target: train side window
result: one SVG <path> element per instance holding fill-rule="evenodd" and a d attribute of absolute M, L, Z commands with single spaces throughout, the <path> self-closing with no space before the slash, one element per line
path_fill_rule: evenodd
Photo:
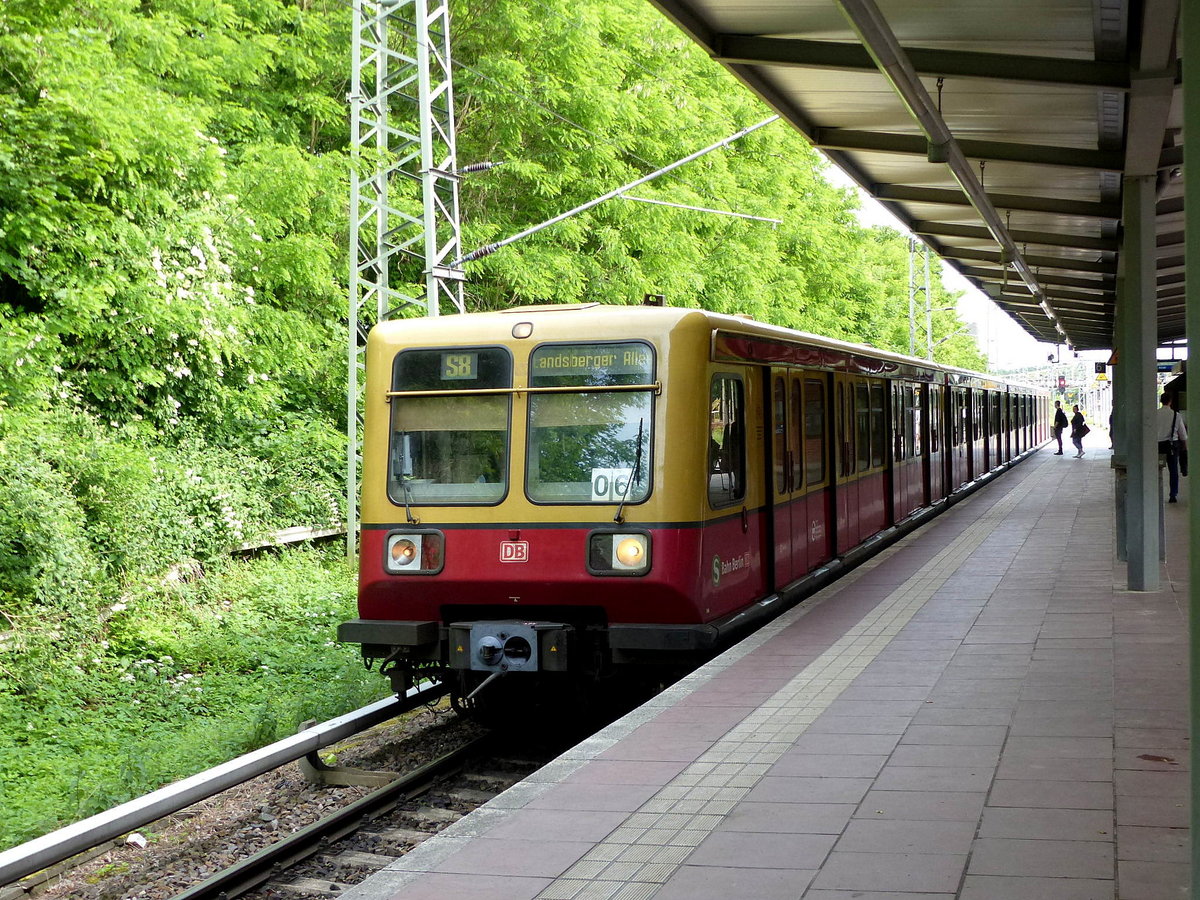
<path fill-rule="evenodd" d="M 804 424 L 806 475 L 806 481 L 809 486 L 823 483 L 826 478 L 826 453 L 824 385 L 817 379 L 805 379 L 804 385 L 805 409 Z"/>
<path fill-rule="evenodd" d="M 871 419 L 870 398 L 867 384 L 863 382 L 855 383 L 854 398 L 856 452 L 857 472 L 864 472 L 870 467 L 871 457 Z"/>
<path fill-rule="evenodd" d="M 921 453 L 919 432 L 920 426 L 919 411 L 915 403 L 915 389 L 911 387 L 905 387 L 903 396 L 905 428 L 905 452 L 906 458 L 911 458 Z"/>
<path fill-rule="evenodd" d="M 929 400 L 928 404 L 929 418 L 929 444 L 931 453 L 939 452 L 940 448 L 939 441 L 939 425 L 942 416 L 941 395 L 941 388 L 931 385 L 928 389 Z"/>
<path fill-rule="evenodd" d="M 804 445 L 804 415 L 801 382 L 800 378 L 792 378 L 790 392 L 791 404 L 790 436 L 789 445 L 792 454 L 791 477 L 793 490 L 798 490 L 804 485 L 804 460 L 808 450 Z"/>
<path fill-rule="evenodd" d="M 839 457 L 837 461 L 839 474 L 843 477 L 853 473 L 852 406 L 847 397 L 847 392 L 843 383 L 838 383 L 836 389 L 835 424 Z"/>
<path fill-rule="evenodd" d="M 906 423 L 903 412 L 903 400 L 905 388 L 896 385 L 892 392 L 891 416 L 892 432 L 893 460 L 897 462 L 905 460 L 905 431 Z"/>
<path fill-rule="evenodd" d="M 745 412 L 744 387 L 740 378 L 731 375 L 719 374 L 714 376 L 711 387 L 710 402 L 709 501 L 714 508 L 729 505 L 743 499 L 745 492 Z"/>
<path fill-rule="evenodd" d="M 776 377 L 774 381 L 773 394 L 774 398 L 773 409 L 773 464 L 776 492 L 781 494 L 787 492 L 787 436 L 786 421 L 787 397 L 786 384 L 783 377 Z"/>
<path fill-rule="evenodd" d="M 882 383 L 875 383 L 870 385 L 870 410 L 871 452 L 870 463 L 872 467 L 879 467 L 883 465 L 886 436 L 885 425 L 886 420 L 885 413 L 884 388 Z"/>

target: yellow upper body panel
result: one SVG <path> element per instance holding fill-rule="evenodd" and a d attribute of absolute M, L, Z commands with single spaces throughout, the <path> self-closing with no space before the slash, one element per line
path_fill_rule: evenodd
<path fill-rule="evenodd" d="M 366 525 L 405 522 L 406 509 L 389 498 L 386 488 L 390 429 L 389 391 L 393 391 L 393 364 L 398 353 L 409 349 L 504 347 L 511 353 L 513 368 L 511 438 L 507 460 L 507 495 L 498 505 L 412 506 L 423 525 L 468 524 L 573 523 L 612 520 L 616 504 L 538 504 L 527 498 L 525 487 L 526 426 L 529 410 L 530 356 L 536 347 L 550 344 L 646 341 L 655 351 L 654 379 L 662 388 L 654 398 L 653 444 L 650 455 L 651 491 L 645 502 L 626 504 L 623 517 L 627 523 L 701 521 L 709 515 L 705 485 L 709 356 L 714 326 L 739 320 L 694 310 L 586 305 L 515 309 L 501 312 L 390 321 L 373 328 L 368 342 L 361 521 Z M 452 422 L 460 414 L 452 397 L 444 398 L 447 420 Z"/>

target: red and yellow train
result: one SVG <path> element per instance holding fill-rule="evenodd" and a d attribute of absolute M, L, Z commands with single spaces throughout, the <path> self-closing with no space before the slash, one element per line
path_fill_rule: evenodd
<path fill-rule="evenodd" d="M 1038 447 L 1046 438 L 1047 394 L 924 361 L 698 309 L 590 305 L 542 307 L 384 323 L 368 339 L 358 619 L 340 625 L 339 640 L 361 644 L 367 662 L 378 659 L 398 692 L 425 674 L 448 682 L 460 701 L 502 673 L 528 679 L 599 678 L 625 667 L 689 663 L 719 648 Z"/>

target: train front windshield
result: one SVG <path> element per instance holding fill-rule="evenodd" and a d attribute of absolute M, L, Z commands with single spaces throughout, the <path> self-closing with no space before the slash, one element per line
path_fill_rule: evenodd
<path fill-rule="evenodd" d="M 508 453 L 511 410 L 512 360 L 504 348 L 456 348 L 452 350 L 406 350 L 397 355 L 393 375 L 394 390 L 402 395 L 392 397 L 392 433 L 388 495 L 394 503 L 457 504 L 495 504 L 507 494 Z"/>
<path fill-rule="evenodd" d="M 531 356 L 526 490 L 531 500 L 542 503 L 605 504 L 642 501 L 649 495 L 653 422 L 654 353 L 650 345 L 639 342 L 549 345 L 536 348 Z"/>

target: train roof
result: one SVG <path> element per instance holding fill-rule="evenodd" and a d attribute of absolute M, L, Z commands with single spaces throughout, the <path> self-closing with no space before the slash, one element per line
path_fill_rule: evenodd
<path fill-rule="evenodd" d="M 618 320 L 628 329 L 633 318 L 642 332 L 669 331 L 688 318 L 702 317 L 708 320 L 710 329 L 793 343 L 801 343 L 831 350 L 871 357 L 898 365 L 944 373 L 956 380 L 987 383 L 991 385 L 1025 389 L 1034 393 L 1045 393 L 1041 389 L 989 375 L 880 349 L 864 344 L 849 342 L 759 321 L 748 316 L 727 314 L 692 308 L 582 303 L 519 306 L 497 311 L 460 314 L 449 316 L 390 320 L 376 326 L 372 333 L 385 340 L 400 341 L 406 333 L 420 340 L 429 339 L 431 331 L 441 331 L 447 328 L 487 331 L 486 322 L 508 322 L 515 315 L 537 319 L 568 314 L 579 319 L 585 331 Z M 506 325 L 503 330 L 506 335 L 511 329 Z"/>

